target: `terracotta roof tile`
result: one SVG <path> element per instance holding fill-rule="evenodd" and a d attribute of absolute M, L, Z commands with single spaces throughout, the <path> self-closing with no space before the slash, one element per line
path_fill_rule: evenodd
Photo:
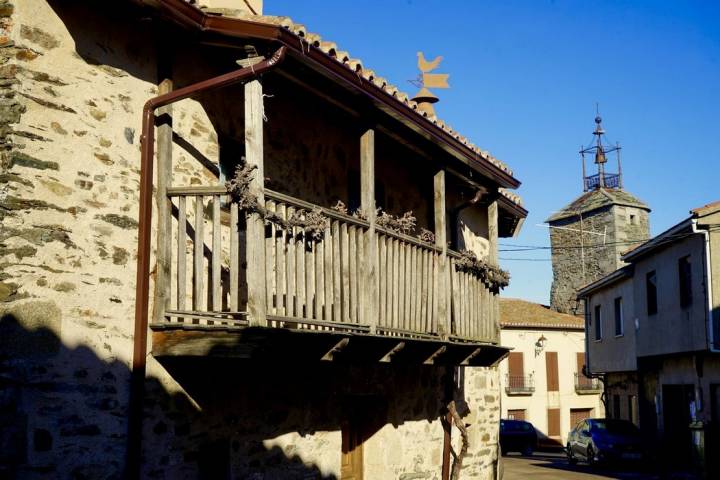
<path fill-rule="evenodd" d="M 584 329 L 584 320 L 580 317 L 557 312 L 545 305 L 514 298 L 500 298 L 500 323 L 501 327 L 519 327 L 565 329 Z"/>

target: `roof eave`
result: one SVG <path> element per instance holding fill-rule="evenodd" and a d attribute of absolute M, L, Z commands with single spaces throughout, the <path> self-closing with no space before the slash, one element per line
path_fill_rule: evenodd
<path fill-rule="evenodd" d="M 603 288 L 608 287 L 628 278 L 631 278 L 634 272 L 634 268 L 632 265 L 628 265 L 617 270 L 581 288 L 577 293 L 577 298 L 580 299 L 588 297 L 591 294 Z"/>
<path fill-rule="evenodd" d="M 642 257 L 647 255 L 659 248 L 664 246 L 669 243 L 673 243 L 679 239 L 671 238 L 685 230 L 691 230 L 693 217 L 689 217 L 672 227 L 630 251 L 621 256 L 621 260 L 628 263 L 636 261 Z"/>
<path fill-rule="evenodd" d="M 381 110 L 389 114 L 407 126 L 440 146 L 446 151 L 481 174 L 487 177 L 502 187 L 516 189 L 522 184 L 514 176 L 497 166 L 426 118 L 418 114 L 411 108 L 387 93 L 374 84 L 340 64 L 320 49 L 308 43 L 303 39 L 299 42 L 298 37 L 282 26 L 262 23 L 241 19 L 210 15 L 182 0 L 139 0 L 145 4 L 155 8 L 164 16 L 186 28 L 192 29 L 204 34 L 212 34 L 235 38 L 248 38 L 274 41 L 286 45 L 293 56 L 305 62 L 311 60 L 338 80 L 363 92 Z"/>

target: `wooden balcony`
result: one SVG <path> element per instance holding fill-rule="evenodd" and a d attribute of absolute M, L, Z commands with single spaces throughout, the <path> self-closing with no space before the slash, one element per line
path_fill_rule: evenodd
<path fill-rule="evenodd" d="M 264 208 L 281 219 L 302 218 L 309 212 L 320 209 L 329 222 L 321 238 L 314 239 L 301 228 L 283 227 L 280 222 L 248 218 L 231 201 L 224 187 L 168 187 L 171 228 L 167 233 L 168 258 L 158 263 L 166 265 L 165 295 L 157 295 L 153 324 L 153 353 L 158 356 L 223 354 L 233 356 L 282 355 L 295 348 L 302 336 L 303 349 L 326 359 L 350 354 L 364 356 L 383 361 L 405 358 L 425 363 L 488 364 L 502 357 L 506 351 L 498 346 L 498 294 L 475 275 L 456 269 L 459 254 L 408 236 L 385 230 L 366 221 L 265 189 Z M 257 222 L 259 249 L 252 250 L 252 222 Z"/>

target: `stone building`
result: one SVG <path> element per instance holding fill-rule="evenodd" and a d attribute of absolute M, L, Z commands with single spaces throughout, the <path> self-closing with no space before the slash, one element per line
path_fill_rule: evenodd
<path fill-rule="evenodd" d="M 583 181 L 584 193 L 565 207 L 552 214 L 546 221 L 550 228 L 551 252 L 553 279 L 551 290 L 551 306 L 557 311 L 570 314 L 583 315 L 582 306 L 577 300 L 577 292 L 579 288 L 621 267 L 621 254 L 629 248 L 649 238 L 648 206 L 623 188 L 619 156 L 619 146 L 609 146 L 603 142 L 604 134 L 600 117 L 596 117 L 595 143 L 581 152 L 583 156 Z M 598 174 L 585 176 L 584 157 L 587 153 L 593 155 L 598 169 Z M 618 173 L 606 173 L 607 153 L 618 153 Z"/>
<path fill-rule="evenodd" d="M 462 478 L 489 479 L 495 475 L 500 397 L 496 363 L 508 353 L 499 340 L 498 292 L 509 279 L 497 266 L 497 237 L 513 236 L 527 213 L 511 190 L 520 184 L 507 166 L 473 144 L 339 47 L 287 18 L 263 16 L 261 0 L 121 0 L 110 2 L 43 0 L 0 0 L 0 130 L 2 153 L 0 196 L 0 476 L 15 478 L 132 478 L 373 479 L 448 478 L 454 452 L 464 455 Z"/>

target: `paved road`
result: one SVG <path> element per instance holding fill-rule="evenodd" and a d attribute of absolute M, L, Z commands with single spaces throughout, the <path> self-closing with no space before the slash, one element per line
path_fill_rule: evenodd
<path fill-rule="evenodd" d="M 607 468 L 591 468 L 581 463 L 575 466 L 570 466 L 562 454 L 552 454 L 536 453 L 531 457 L 522 457 L 514 455 L 509 455 L 503 458 L 504 466 L 504 480 L 565 480 L 590 480 L 611 479 L 634 480 L 658 480 L 659 476 L 636 471 L 619 471 Z"/>

